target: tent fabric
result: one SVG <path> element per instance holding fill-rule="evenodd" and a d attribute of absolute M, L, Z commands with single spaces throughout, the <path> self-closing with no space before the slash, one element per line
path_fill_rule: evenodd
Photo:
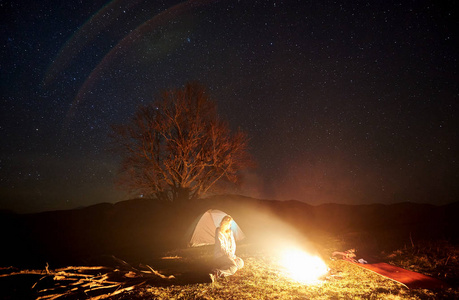
<path fill-rule="evenodd" d="M 194 247 L 206 245 L 210 245 L 215 243 L 215 229 L 219 226 L 221 221 L 227 214 L 222 211 L 214 209 L 209 209 L 199 217 L 193 224 L 191 229 L 192 231 L 191 238 L 188 244 L 190 247 Z M 245 235 L 235 221 L 233 220 L 231 227 L 236 241 L 243 239 Z"/>

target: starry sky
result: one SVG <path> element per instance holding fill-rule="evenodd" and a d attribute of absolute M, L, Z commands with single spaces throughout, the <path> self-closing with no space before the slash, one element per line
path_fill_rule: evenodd
<path fill-rule="evenodd" d="M 295 199 L 315 205 L 328 202 L 354 204 L 413 202 L 444 204 L 459 200 L 458 94 L 458 16 L 453 1 L 280 1 L 214 1 L 68 0 L 20 1 L 1 1 L 1 38 L 0 209 L 27 212 L 75 208 L 103 202 L 115 202 L 131 198 L 113 184 L 120 158 L 108 150 L 110 125 L 126 122 L 139 104 L 151 102 L 161 90 L 179 87 L 189 81 L 198 81 L 206 87 L 217 102 L 219 113 L 235 129 L 239 127 L 249 134 L 251 151 L 258 167 L 246 172 L 244 184 L 237 193 L 258 198 L 282 200 Z"/>

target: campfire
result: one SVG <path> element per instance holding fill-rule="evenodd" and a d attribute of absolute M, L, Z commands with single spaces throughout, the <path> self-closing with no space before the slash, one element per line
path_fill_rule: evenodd
<path fill-rule="evenodd" d="M 312 255 L 298 248 L 288 248 L 281 253 L 280 262 L 281 267 L 285 269 L 286 273 L 290 278 L 294 280 L 302 283 L 309 284 L 316 282 L 323 276 L 328 273 L 328 268 L 324 261 L 317 256 Z"/>

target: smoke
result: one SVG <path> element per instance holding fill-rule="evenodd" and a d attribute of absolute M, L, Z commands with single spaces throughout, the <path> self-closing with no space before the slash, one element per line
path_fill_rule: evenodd
<path fill-rule="evenodd" d="M 281 168 L 278 177 L 273 180 L 271 199 L 282 200 L 297 200 L 306 202 L 312 204 L 335 203 L 358 204 L 372 202 L 387 202 L 393 198 L 397 184 L 389 172 L 378 168 L 378 172 L 362 159 L 361 161 L 355 158 L 350 158 L 343 155 L 336 154 L 319 158 L 309 158 L 293 157 L 286 161 Z"/>
<path fill-rule="evenodd" d="M 244 200 L 237 209 L 233 208 L 228 210 L 229 212 L 245 234 L 247 243 L 254 244 L 263 252 L 275 255 L 287 248 L 299 248 L 310 253 L 316 253 L 316 249 L 304 234 L 288 223 L 288 220 L 297 221 L 294 216 L 282 214 L 282 220 L 279 214 L 281 208 L 277 209 L 276 205 L 272 206 L 270 201 L 257 201 L 251 202 Z"/>

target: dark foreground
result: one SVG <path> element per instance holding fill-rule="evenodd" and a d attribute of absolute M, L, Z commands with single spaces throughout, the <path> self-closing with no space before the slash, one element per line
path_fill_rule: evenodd
<path fill-rule="evenodd" d="M 6 237 L 7 254 L 1 257 L 2 274 L 28 270 L 44 270 L 48 263 L 50 273 L 65 269 L 69 266 L 96 266 L 106 268 L 90 276 L 99 276 L 114 270 L 119 270 L 110 278 L 114 289 L 100 288 L 98 294 L 88 288 L 76 289 L 76 294 L 65 294 L 65 288 L 58 291 L 64 295 L 60 299 L 77 299 L 95 297 L 107 297 L 122 288 L 127 288 L 111 299 L 128 299 L 175 298 L 179 299 L 274 298 L 353 298 L 418 299 L 459 298 L 457 292 L 459 279 L 457 236 L 457 204 L 439 206 L 408 204 L 356 206 L 332 205 L 312 206 L 298 202 L 265 201 L 232 196 L 208 200 L 181 210 L 145 199 L 128 201 L 113 205 L 103 204 L 78 210 L 26 215 L 4 214 L 2 218 L 2 235 Z M 246 262 L 245 268 L 232 277 L 212 285 L 207 274 L 210 267 L 211 248 L 186 249 L 186 233 L 195 218 L 208 208 L 218 208 L 232 215 L 247 235 L 247 240 L 239 244 L 238 252 Z M 280 237 L 290 239 L 319 254 L 331 269 L 325 281 L 312 285 L 298 284 L 287 277 L 275 264 L 276 259 L 270 251 L 273 241 Z M 362 257 L 371 257 L 442 280 L 452 288 L 437 290 L 410 290 L 399 284 L 344 262 L 330 260 L 332 251 L 341 251 L 355 247 Z M 3 299 L 37 298 L 46 294 L 43 290 L 55 288 L 59 278 L 54 274 L 43 273 L 8 276 L 0 278 Z M 130 267 L 142 273 L 137 274 Z"/>

